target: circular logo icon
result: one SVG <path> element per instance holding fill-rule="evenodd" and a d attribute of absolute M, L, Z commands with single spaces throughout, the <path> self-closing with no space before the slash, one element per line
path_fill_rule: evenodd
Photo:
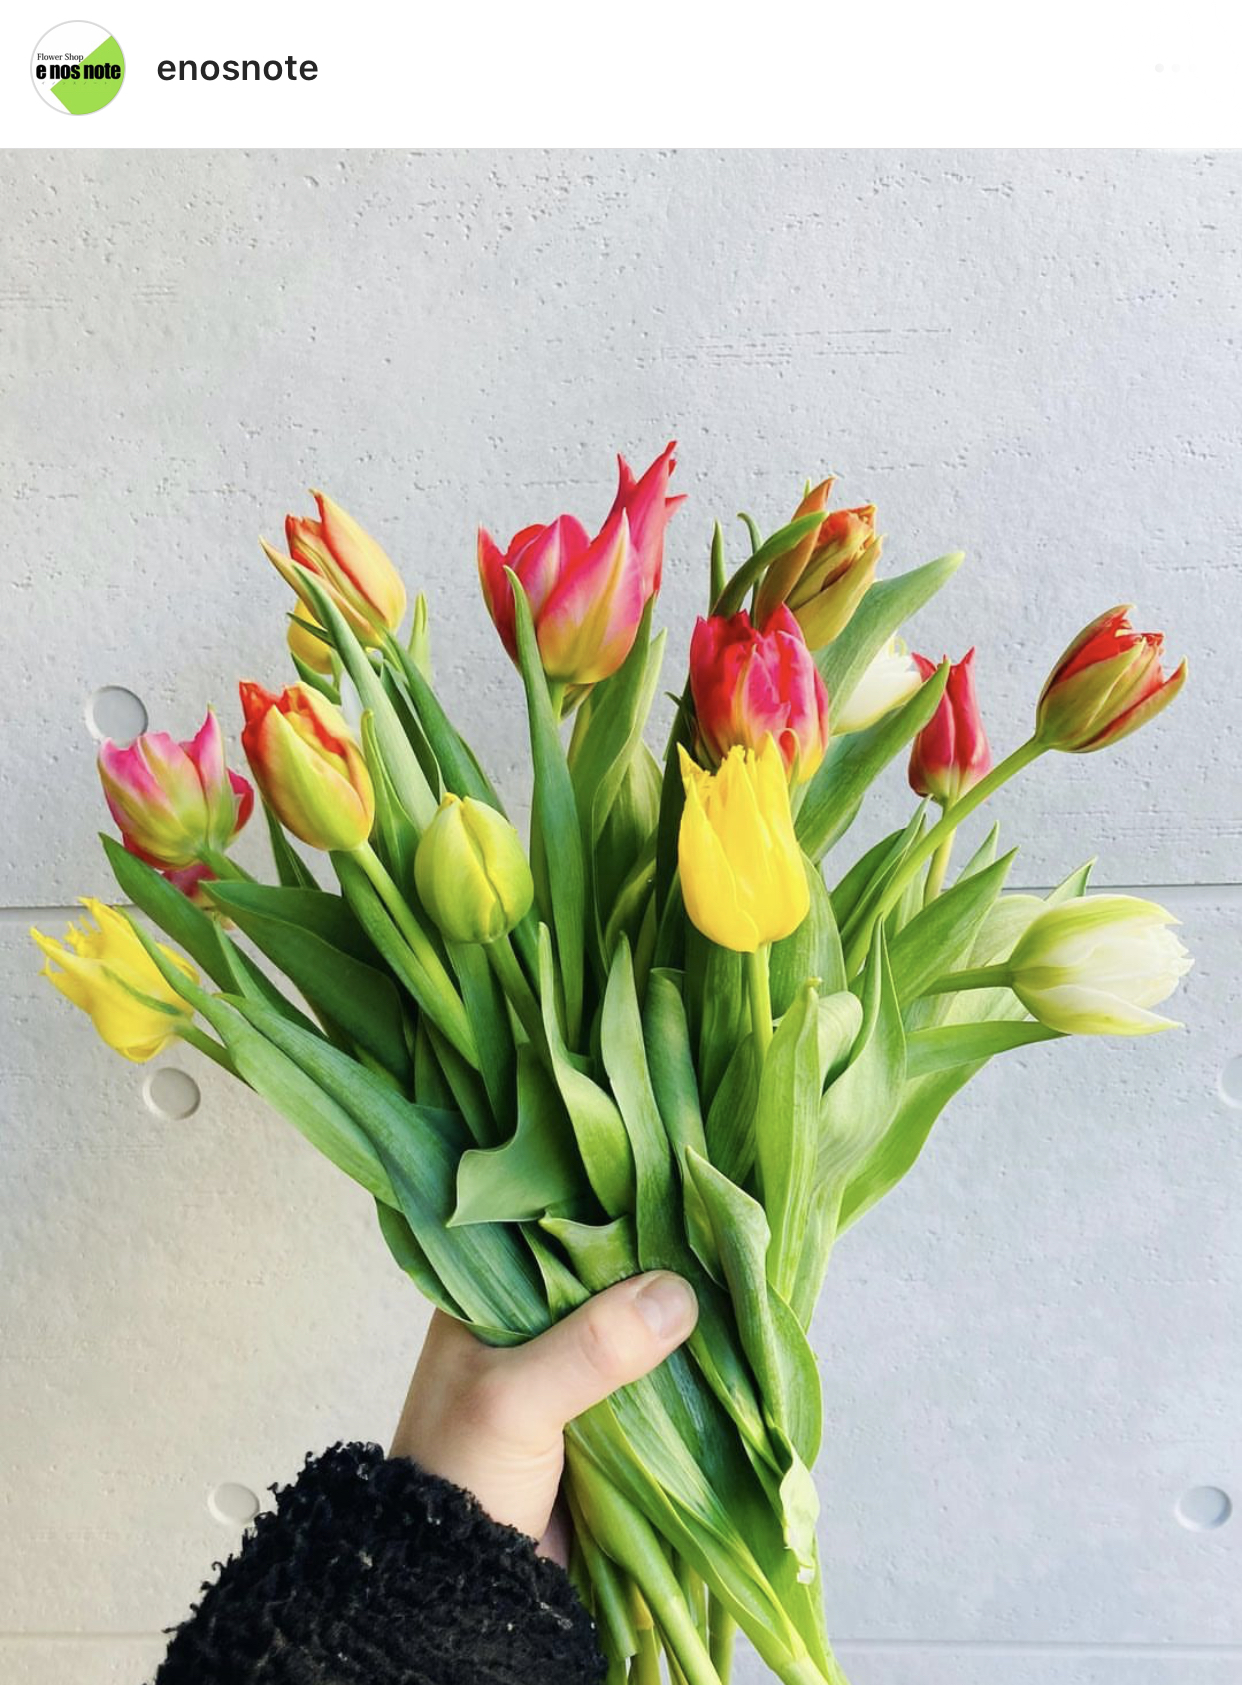
<path fill-rule="evenodd" d="M 31 68 L 35 88 L 45 103 L 61 113 L 84 115 L 100 110 L 114 99 L 124 80 L 124 59 L 119 44 L 104 26 L 78 19 L 57 24 L 39 40 L 32 55 Z"/>

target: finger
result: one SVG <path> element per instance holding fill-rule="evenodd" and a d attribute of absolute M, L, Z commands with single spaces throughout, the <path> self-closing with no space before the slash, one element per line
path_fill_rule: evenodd
<path fill-rule="evenodd" d="M 621 1282 L 597 1295 L 545 1333 L 518 1348 L 501 1354 L 502 1385 L 532 1436 L 559 1432 L 565 1424 L 621 1387 L 648 1373 L 688 1337 L 697 1321 L 698 1307 L 692 1288 L 681 1277 L 661 1270 Z"/>

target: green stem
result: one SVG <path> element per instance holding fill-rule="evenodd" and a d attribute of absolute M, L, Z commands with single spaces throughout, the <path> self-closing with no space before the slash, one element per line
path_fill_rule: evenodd
<path fill-rule="evenodd" d="M 906 886 L 929 858 L 963 821 L 1009 779 L 1046 752 L 1047 746 L 1032 738 L 1013 752 L 950 807 L 912 850 L 893 877 L 873 913 L 851 942 L 847 955 L 847 974 L 853 977 L 861 966 L 869 947 L 872 930 L 885 918 L 899 900 Z"/>
<path fill-rule="evenodd" d="M 558 724 L 562 721 L 564 701 L 567 685 L 566 681 L 548 679 L 547 684 L 554 719 Z"/>
<path fill-rule="evenodd" d="M 545 1037 L 540 1006 L 513 949 L 510 938 L 507 934 L 485 946 L 485 953 L 500 984 L 532 1043 L 537 1047 L 544 1045 Z"/>
<path fill-rule="evenodd" d="M 425 1005 L 429 1015 L 456 1049 L 475 1070 L 479 1070 L 479 1056 L 472 1029 L 461 998 L 427 935 L 369 842 L 364 841 L 352 854 L 367 875 L 426 978 L 428 999 Z"/>
<path fill-rule="evenodd" d="M 956 832 L 952 830 L 936 848 L 931 860 L 924 889 L 923 904 L 925 908 L 939 896 L 942 890 L 953 848 Z"/>
<path fill-rule="evenodd" d="M 660 1649 L 653 1627 L 642 1627 L 638 1633 L 639 1649 L 631 1663 L 630 1674 L 630 1685 L 663 1685 L 660 1664 Z"/>
<path fill-rule="evenodd" d="M 737 1629 L 737 1623 L 715 1596 L 711 1594 L 708 1605 L 709 1650 L 712 1662 L 720 1679 L 721 1685 L 730 1685 Z"/>
<path fill-rule="evenodd" d="M 773 1036 L 769 973 L 769 944 L 764 944 L 747 956 L 747 977 L 753 1030 L 760 1061 L 766 1053 Z"/>
<path fill-rule="evenodd" d="M 212 1038 L 192 1024 L 188 1024 L 178 1032 L 178 1038 L 202 1053 L 213 1062 L 232 1075 L 238 1076 L 233 1062 L 226 1050 Z"/>
<path fill-rule="evenodd" d="M 922 991 L 925 996 L 977 989 L 1009 987 L 1012 974 L 1008 965 L 1000 964 L 962 970 L 958 972 L 946 974 Z"/>

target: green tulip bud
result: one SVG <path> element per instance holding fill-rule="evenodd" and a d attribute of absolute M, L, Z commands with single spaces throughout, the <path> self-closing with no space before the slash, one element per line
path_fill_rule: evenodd
<path fill-rule="evenodd" d="M 414 871 L 417 890 L 425 909 L 448 941 L 491 944 L 512 931 L 531 907 L 534 890 L 530 868 L 516 830 L 502 814 L 478 800 L 447 794 L 417 848 Z"/>

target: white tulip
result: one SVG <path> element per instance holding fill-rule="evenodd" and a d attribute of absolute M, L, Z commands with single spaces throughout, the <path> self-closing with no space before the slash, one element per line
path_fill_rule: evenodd
<path fill-rule="evenodd" d="M 1140 1035 L 1180 1025 L 1149 1010 L 1168 998 L 1194 963 L 1181 941 L 1167 927 L 1178 922 L 1170 912 L 1154 903 L 1124 895 L 1102 895 L 1065 902 L 1039 914 L 1017 943 L 1009 959 L 1010 985 L 1029 1012 L 1047 1027 L 1066 1033 Z"/>
<path fill-rule="evenodd" d="M 834 735 L 842 735 L 863 730 L 904 702 L 918 690 L 923 681 L 919 671 L 903 640 L 893 635 L 872 660 L 856 686 L 839 711 L 834 709 L 831 718 L 831 730 Z"/>

